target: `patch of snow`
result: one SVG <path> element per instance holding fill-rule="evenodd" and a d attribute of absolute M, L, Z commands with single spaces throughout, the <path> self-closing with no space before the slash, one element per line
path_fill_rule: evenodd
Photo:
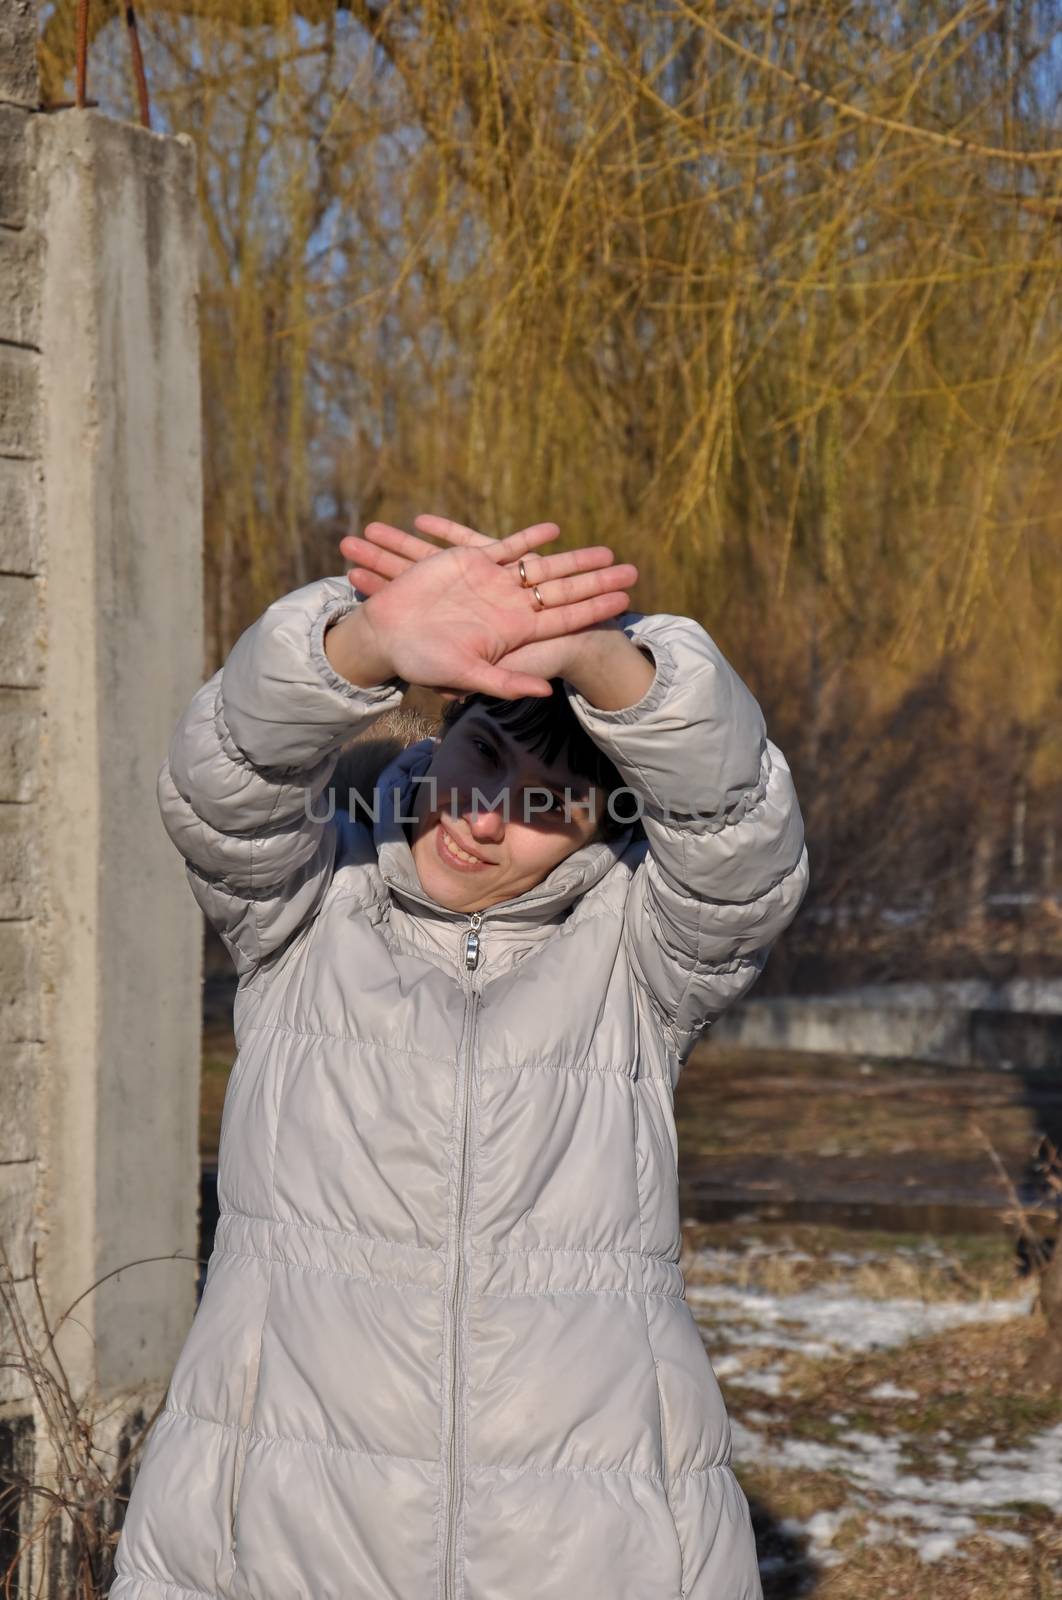
<path fill-rule="evenodd" d="M 1015 1548 L 1028 1549 L 1031 1545 L 1031 1539 L 1027 1536 L 1013 1530 L 992 1530 L 990 1536 L 995 1541 Z"/>
<path fill-rule="evenodd" d="M 744 1263 L 771 1259 L 783 1259 L 789 1263 L 813 1263 L 817 1258 L 808 1253 L 783 1246 L 767 1246 L 758 1241 L 750 1241 L 745 1249 L 736 1249 L 724 1247 L 706 1247 L 696 1252 L 695 1260 L 699 1270 L 732 1276 Z"/>
<path fill-rule="evenodd" d="M 865 1352 L 898 1346 L 912 1339 L 954 1327 L 1007 1321 L 1029 1313 L 1034 1301 L 1033 1291 L 1012 1299 L 971 1302 L 928 1302 L 912 1299 L 872 1299 L 838 1292 L 836 1286 L 822 1286 L 782 1297 L 763 1289 L 743 1289 L 719 1283 L 709 1286 L 687 1285 L 687 1298 L 692 1308 L 710 1322 L 716 1322 L 735 1346 L 771 1346 L 817 1356 L 845 1351 Z"/>
<path fill-rule="evenodd" d="M 872 1390 L 868 1391 L 868 1397 L 872 1399 L 885 1400 L 916 1400 L 920 1397 L 916 1391 L 902 1388 L 888 1381 L 879 1384 Z"/>
<path fill-rule="evenodd" d="M 753 1328 L 746 1324 L 737 1325 L 717 1324 L 712 1329 L 713 1335 L 721 1334 L 730 1342 L 740 1347 L 792 1351 L 811 1358 L 830 1358 L 838 1355 L 838 1347 L 834 1344 Z"/>
<path fill-rule="evenodd" d="M 778 1525 L 782 1533 L 806 1541 L 808 1552 L 819 1567 L 831 1567 L 843 1563 L 843 1554 L 831 1548 L 837 1533 L 844 1522 L 854 1514 L 848 1508 L 837 1511 L 821 1510 L 806 1520 L 792 1517 L 781 1519 Z"/>
<path fill-rule="evenodd" d="M 730 1383 L 758 1390 L 768 1395 L 776 1397 L 782 1393 L 784 1374 L 776 1370 L 760 1368 L 734 1372 L 730 1377 Z"/>
<path fill-rule="evenodd" d="M 767 1439 L 736 1419 L 731 1419 L 735 1459 L 797 1470 L 829 1472 L 843 1479 L 852 1493 L 848 1513 L 860 1509 L 874 1513 L 865 1536 L 875 1543 L 888 1523 L 888 1536 L 917 1550 L 921 1560 L 929 1565 L 955 1552 L 960 1541 L 976 1533 L 1019 1548 L 1028 1542 L 1014 1529 L 979 1526 L 974 1513 L 1005 1512 L 1014 1501 L 1035 1502 L 1062 1515 L 1062 1423 L 1007 1451 L 986 1440 L 970 1450 L 961 1476 L 954 1468 L 942 1476 L 922 1477 L 905 1470 L 901 1459 L 904 1440 L 851 1431 L 834 1443 L 797 1439 Z M 983 1470 L 970 1470 L 979 1461 Z"/>
<path fill-rule="evenodd" d="M 838 1531 L 848 1516 L 864 1518 L 862 1537 L 867 1544 L 886 1540 L 911 1547 L 928 1567 L 955 1553 L 962 1541 L 976 1534 L 1019 1549 L 1030 1542 L 1012 1526 L 984 1526 L 986 1513 L 1013 1521 L 1014 1502 L 1037 1503 L 1062 1516 L 1062 1423 L 1009 1450 L 988 1436 L 974 1442 L 959 1461 L 945 1447 L 953 1441 L 947 1428 L 937 1431 L 935 1462 L 924 1474 L 907 1466 L 911 1437 L 900 1430 L 889 1437 L 848 1427 L 835 1441 L 778 1437 L 772 1416 L 752 1410 L 731 1420 L 734 1460 L 800 1472 L 828 1473 L 847 1487 L 847 1504 L 839 1510 L 817 1512 L 807 1520 L 786 1519 L 781 1528 L 806 1540 L 811 1557 L 824 1568 L 844 1560 L 834 1546 Z M 723 1278 L 710 1284 L 687 1284 L 687 1298 L 709 1346 L 720 1341 L 724 1348 L 712 1362 L 716 1374 L 736 1387 L 779 1396 L 787 1380 L 784 1365 L 751 1368 L 748 1357 L 759 1349 L 836 1359 L 857 1352 L 901 1347 L 912 1339 L 956 1327 L 1008 1321 L 1031 1312 L 1034 1292 L 1004 1300 L 928 1302 L 904 1298 L 878 1300 L 844 1292 L 835 1282 L 788 1295 L 736 1286 L 732 1276 L 751 1255 L 783 1255 L 750 1241 L 749 1251 L 706 1251 L 698 1258 Z M 870 1391 L 870 1398 L 887 1401 L 918 1400 L 917 1392 L 886 1380 Z M 880 1252 L 832 1252 L 828 1259 L 849 1268 L 880 1257 Z M 902 1254 L 947 1256 L 938 1245 L 903 1247 Z M 849 1419 L 837 1410 L 829 1421 L 842 1428 Z"/>
<path fill-rule="evenodd" d="M 911 1541 L 918 1552 L 921 1561 L 926 1564 L 931 1564 L 956 1553 L 960 1537 L 964 1534 L 976 1533 L 976 1524 L 970 1519 L 964 1519 L 970 1525 L 961 1529 L 953 1528 L 953 1532 L 928 1535 L 919 1540 Z"/>
<path fill-rule="evenodd" d="M 856 1449 L 860 1449 L 869 1452 L 874 1452 L 879 1447 L 879 1436 L 867 1432 L 863 1430 L 850 1430 L 839 1436 L 840 1442 L 847 1443 Z"/>
<path fill-rule="evenodd" d="M 838 1511 L 821 1510 L 807 1520 L 807 1527 L 810 1535 L 815 1542 L 828 1544 L 832 1543 L 842 1524 L 851 1514 L 843 1509 Z"/>

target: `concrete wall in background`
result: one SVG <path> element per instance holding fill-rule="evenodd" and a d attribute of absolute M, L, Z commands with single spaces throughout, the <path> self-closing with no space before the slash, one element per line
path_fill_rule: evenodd
<path fill-rule="evenodd" d="M 197 1245 L 201 920 L 157 813 L 154 785 L 176 718 L 203 677 L 201 569 L 202 528 L 194 155 L 189 145 L 81 110 L 42 114 L 37 108 L 35 9 L 17 0 L 0 0 L 0 1052 L 0 1231 L 19 1301 L 39 1339 L 30 1280 L 32 1247 L 51 1320 L 105 1276 L 63 1325 L 56 1344 L 76 1395 L 98 1398 L 118 1419 L 148 1412 L 160 1397 L 194 1313 Z M 0 1457 L 46 1477 L 50 1459 L 46 1424 L 24 1373 L 0 1369 Z M 0 1525 L 0 1575 L 18 1530 Z M 13 1327 L 0 1316 L 0 1352 L 12 1352 Z"/>
<path fill-rule="evenodd" d="M 953 991 L 975 989 L 978 985 L 896 985 L 871 986 L 835 995 L 751 999 L 719 1018 L 710 1028 L 713 1041 L 753 1050 L 806 1051 L 821 1054 L 859 1055 L 874 1059 L 939 1062 L 954 1065 L 975 1065 L 1021 1071 L 1046 1071 L 1055 1068 L 1062 1053 L 1062 1013 L 1055 1004 L 1037 1006 L 1032 994 L 1024 998 L 1024 1007 L 987 1002 Z"/>

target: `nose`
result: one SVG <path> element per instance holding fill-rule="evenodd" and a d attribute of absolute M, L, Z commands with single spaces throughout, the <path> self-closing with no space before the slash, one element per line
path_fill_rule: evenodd
<path fill-rule="evenodd" d="M 481 801 L 477 806 L 469 806 L 463 814 L 463 819 L 467 824 L 473 838 L 484 843 L 499 843 L 504 836 L 505 822 L 501 801 L 496 805 L 489 807 Z"/>

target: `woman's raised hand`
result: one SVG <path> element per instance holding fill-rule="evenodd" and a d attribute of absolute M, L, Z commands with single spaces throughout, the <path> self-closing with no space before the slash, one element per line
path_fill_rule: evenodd
<path fill-rule="evenodd" d="M 637 568 L 630 564 L 612 565 L 613 553 L 605 546 L 587 547 L 550 556 L 529 555 L 528 550 L 559 535 L 556 524 L 536 524 L 500 541 L 446 518 L 427 514 L 416 517 L 414 527 L 461 549 L 488 552 L 515 576 L 523 556 L 528 587 L 518 591 L 529 598 L 536 583 L 548 609 L 575 602 L 591 593 L 583 574 L 598 574 L 598 592 L 615 592 L 613 585 L 631 586 L 637 579 Z M 369 596 L 379 593 L 419 562 L 444 554 L 437 545 L 387 524 L 376 522 L 367 525 L 364 538 L 352 535 L 341 541 L 340 552 L 355 564 L 347 575 L 352 584 Z M 510 650 L 493 664 L 511 673 L 540 675 L 546 679 L 565 675 L 587 637 L 628 608 L 625 601 L 591 620 L 589 615 L 563 633 L 537 638 Z M 471 691 L 467 689 L 433 684 L 445 699 Z"/>
<path fill-rule="evenodd" d="M 349 575 L 352 583 L 369 596 L 358 614 L 371 633 L 373 655 L 406 681 L 445 691 L 481 692 L 503 698 L 550 695 L 548 677 L 500 663 L 515 650 L 563 640 L 620 614 L 629 607 L 626 586 L 637 579 L 636 567 L 613 564 L 613 552 L 603 545 L 555 555 L 537 555 L 526 563 L 529 584 L 539 584 L 545 606 L 538 608 L 531 587 L 522 588 L 516 571 L 519 560 L 558 537 L 556 524 L 539 524 L 497 541 L 464 529 L 452 549 L 440 550 L 395 529 L 384 530 L 380 547 L 352 537 L 341 542 L 342 553 L 373 562 L 355 567 Z M 377 536 L 386 525 L 373 524 L 370 530 Z M 418 528 L 426 521 L 442 523 L 446 519 L 417 519 Z M 410 542 L 404 551 L 393 547 L 405 539 Z M 390 567 L 386 574 L 377 571 L 378 564 Z"/>
<path fill-rule="evenodd" d="M 368 595 L 374 594 L 417 562 L 441 553 L 439 546 L 386 523 L 374 522 L 366 526 L 364 539 L 351 534 L 340 541 L 340 552 L 354 564 L 348 574 L 351 583 Z M 532 547 L 556 539 L 560 530 L 555 523 L 540 523 L 529 526 L 501 541 L 446 518 L 426 514 L 415 517 L 414 524 L 421 532 L 446 540 L 451 546 L 492 551 L 504 546 L 498 557 L 502 564 L 515 568 Z M 544 557 L 529 557 L 525 563 L 528 585 L 540 585 L 547 609 L 577 597 L 573 588 L 562 581 L 570 576 L 611 566 L 614 560 L 613 552 L 606 546 L 593 546 Z M 625 567 L 627 585 L 636 580 L 637 570 L 632 566 Z"/>

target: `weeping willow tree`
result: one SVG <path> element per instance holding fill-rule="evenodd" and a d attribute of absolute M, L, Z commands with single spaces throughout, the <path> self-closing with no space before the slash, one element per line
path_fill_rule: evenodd
<path fill-rule="evenodd" d="M 549 516 L 572 542 L 606 541 L 642 569 L 636 605 L 698 615 L 753 683 L 799 776 L 819 905 L 931 904 L 930 929 L 964 929 L 989 965 L 999 944 L 986 933 L 985 899 L 994 886 L 1051 887 L 1062 768 L 1057 711 L 1062 665 L 1060 526 L 1062 150 L 1058 127 L 1062 18 L 1051 0 L 992 3 L 618 0 L 342 0 L 146 0 L 140 19 L 157 124 L 191 134 L 199 151 L 210 641 L 214 660 L 272 596 L 338 565 L 334 543 L 351 525 L 435 508 L 496 533 Z M 106 107 L 131 114 L 135 103 L 115 0 L 93 0 L 89 87 Z M 62 0 L 46 14 L 41 54 L 47 94 L 71 94 L 74 8 Z M 880 946 L 890 972 L 913 946 L 907 933 Z"/>

